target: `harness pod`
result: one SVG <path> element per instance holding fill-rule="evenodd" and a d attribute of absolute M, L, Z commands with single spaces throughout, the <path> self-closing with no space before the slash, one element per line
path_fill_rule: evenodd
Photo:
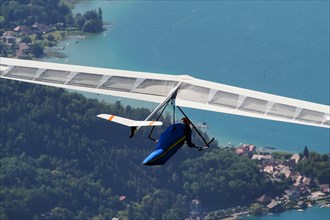
<path fill-rule="evenodd" d="M 161 135 L 156 145 L 155 149 L 143 162 L 144 165 L 162 165 L 166 163 L 183 145 L 185 141 L 185 135 L 184 131 L 186 125 L 182 123 L 175 123 L 166 129 Z"/>

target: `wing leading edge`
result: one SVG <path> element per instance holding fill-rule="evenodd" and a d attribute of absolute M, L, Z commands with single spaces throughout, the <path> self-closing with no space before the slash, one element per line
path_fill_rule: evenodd
<path fill-rule="evenodd" d="M 178 106 L 245 116 L 321 127 L 330 128 L 330 106 L 299 100 L 245 89 L 198 79 L 185 75 L 177 75 L 159 74 L 121 70 L 100 68 L 43 62 L 14 59 L 0 57 L 0 77 L 8 79 L 81 91 L 122 97 L 160 103 L 169 95 L 173 88 L 177 87 L 176 104 Z"/>

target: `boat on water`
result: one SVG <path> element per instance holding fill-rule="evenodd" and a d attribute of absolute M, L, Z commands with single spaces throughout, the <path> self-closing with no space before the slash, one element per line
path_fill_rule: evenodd
<path fill-rule="evenodd" d="M 322 208 L 330 208 L 330 204 L 323 204 L 319 206 Z"/>

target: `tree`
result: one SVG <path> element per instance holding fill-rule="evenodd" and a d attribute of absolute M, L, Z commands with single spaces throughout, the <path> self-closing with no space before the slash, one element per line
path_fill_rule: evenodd
<path fill-rule="evenodd" d="M 97 13 L 95 10 L 91 10 L 86 12 L 82 15 L 78 13 L 75 17 L 74 20 L 74 22 L 77 28 L 85 32 L 90 32 L 94 33 L 99 32 L 103 30 L 102 28 L 103 24 L 102 19 L 102 11 L 100 8 Z"/>
<path fill-rule="evenodd" d="M 74 21 L 74 23 L 76 27 L 80 30 L 82 29 L 86 19 L 79 13 L 75 16 Z"/>
<path fill-rule="evenodd" d="M 306 145 L 303 152 L 303 156 L 308 159 L 309 157 L 309 151 Z"/>
<path fill-rule="evenodd" d="M 36 40 L 43 40 L 43 38 L 42 33 L 38 32 L 37 34 L 36 32 Z"/>
<path fill-rule="evenodd" d="M 37 43 L 36 43 L 29 48 L 31 48 L 31 52 L 33 55 L 34 56 L 38 58 L 42 56 L 44 53 L 43 47 L 41 45 Z"/>
<path fill-rule="evenodd" d="M 51 34 L 50 34 L 47 36 L 47 40 L 50 41 L 54 41 L 55 39 L 55 37 Z"/>
<path fill-rule="evenodd" d="M 254 215 L 258 215 L 262 214 L 265 210 L 264 206 L 260 204 L 256 203 L 253 203 L 250 207 L 250 209 L 249 209 L 252 214 Z"/>
<path fill-rule="evenodd" d="M 44 0 L 46 1 L 38 0 L 12 0 L 10 1 L 0 1 L 1 16 L 0 17 L 1 27 L 4 28 L 9 29 L 13 28 L 18 25 L 24 25 L 31 26 L 33 23 L 38 22 L 48 24 L 55 24 L 61 21 L 66 26 L 72 23 L 72 13 L 70 9 L 65 4 L 61 3 L 63 1 L 55 0 Z"/>
<path fill-rule="evenodd" d="M 102 20 L 103 18 L 102 13 L 103 15 L 102 10 L 100 7 L 98 10 L 98 16 L 99 20 L 103 21 Z"/>
<path fill-rule="evenodd" d="M 31 43 L 32 41 L 30 37 L 29 36 L 25 36 L 21 38 L 21 42 L 23 42 L 27 44 Z"/>

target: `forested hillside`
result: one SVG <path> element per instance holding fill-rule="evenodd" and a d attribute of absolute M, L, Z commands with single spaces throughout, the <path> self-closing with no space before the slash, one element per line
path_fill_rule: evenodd
<path fill-rule="evenodd" d="M 189 215 L 189 204 L 192 199 L 201 199 L 204 208 L 225 207 L 242 204 L 252 201 L 266 191 L 276 193 L 281 186 L 275 186 L 260 173 L 254 161 L 235 155 L 231 149 L 220 149 L 214 145 L 207 151 L 199 152 L 195 149 L 184 147 L 164 166 L 154 167 L 143 166 L 141 162 L 153 149 L 154 143 L 146 138 L 150 130 L 140 131 L 134 139 L 128 139 L 129 129 L 125 127 L 97 118 L 96 115 L 102 113 L 111 113 L 137 119 L 144 119 L 150 112 L 146 109 L 134 109 L 129 106 L 123 107 L 120 103 L 108 104 L 92 99 L 88 99 L 78 93 L 70 93 L 64 90 L 0 79 L 1 93 L 0 105 L 1 123 L 0 130 L 1 158 L 0 181 L 1 185 L 0 198 L 0 219 L 86 219 L 90 218 L 109 219 L 113 217 L 134 217 L 134 219 L 183 219 Z M 168 125 L 170 119 L 164 119 Z"/>
<path fill-rule="evenodd" d="M 83 14 L 79 13 L 73 16 L 71 9 L 67 6 L 68 2 L 66 1 L 54 0 L 0 0 L 0 30 L 11 30 L 18 26 L 22 26 L 30 27 L 36 23 L 40 23 L 52 26 L 61 26 L 62 28 L 71 27 L 75 27 L 84 32 L 92 32 L 94 33 L 103 31 L 102 24 L 103 26 L 102 15 L 102 9 L 100 8 L 97 10 L 92 10 L 88 11 Z"/>
<path fill-rule="evenodd" d="M 2 0 L 0 3 L 1 6 L 0 11 L 0 20 L 1 28 L 7 28 L 11 29 L 19 25 L 23 25 L 30 26 L 37 22 L 47 24 L 47 25 L 61 23 L 68 24 L 72 23 L 72 14 L 70 9 L 64 4 L 62 4 L 60 0 Z"/>

